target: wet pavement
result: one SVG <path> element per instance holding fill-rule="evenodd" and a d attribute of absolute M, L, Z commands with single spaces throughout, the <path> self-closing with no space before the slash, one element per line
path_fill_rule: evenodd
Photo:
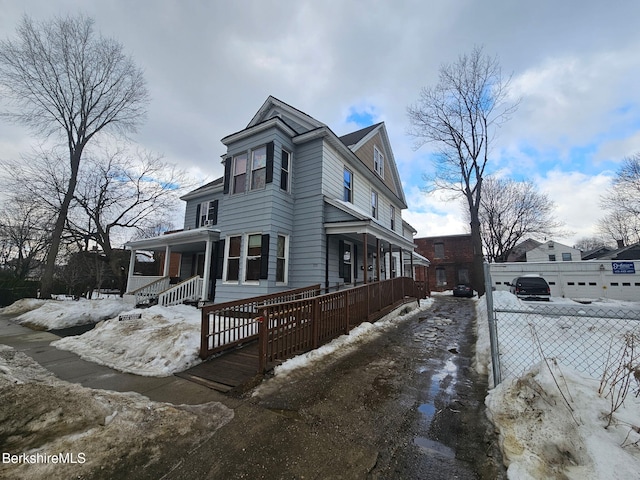
<path fill-rule="evenodd" d="M 297 370 L 286 378 L 275 377 L 267 380 L 254 394 L 248 393 L 241 407 L 236 409 L 234 420 L 220 430 L 205 444 L 187 458 L 166 478 L 220 478 L 285 479 L 497 479 L 506 478 L 493 429 L 486 418 L 483 401 L 486 394 L 486 381 L 476 375 L 471 364 L 474 353 L 474 300 L 437 296 L 431 310 L 408 315 L 376 338 L 358 343 L 356 348 Z"/>

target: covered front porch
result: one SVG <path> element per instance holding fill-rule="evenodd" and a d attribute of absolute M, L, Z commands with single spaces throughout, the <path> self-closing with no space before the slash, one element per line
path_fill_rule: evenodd
<path fill-rule="evenodd" d="M 323 225 L 327 236 L 327 255 L 325 278 L 325 291 L 391 279 L 404 276 L 415 280 L 416 268 L 427 268 L 430 264 L 429 260 L 414 251 L 415 245 L 412 240 L 383 226 L 380 221 L 358 210 L 345 202 L 325 198 L 326 218 L 330 220 Z M 334 260 L 337 249 L 337 268 Z"/>
<path fill-rule="evenodd" d="M 206 301 L 213 297 L 213 290 L 215 284 L 213 271 L 218 253 L 217 248 L 220 237 L 220 231 L 206 226 L 200 228 L 169 233 L 156 237 L 132 241 L 125 244 L 125 248 L 131 250 L 130 260 L 125 297 L 134 304 L 156 303 L 167 306 L 182 303 L 186 301 Z M 163 260 L 162 269 L 157 276 L 136 275 L 136 260 L 139 252 L 155 252 L 160 253 Z M 170 271 L 173 254 L 197 256 L 198 260 L 195 264 L 196 270 L 185 275 L 178 267 L 178 276 L 171 279 Z"/>

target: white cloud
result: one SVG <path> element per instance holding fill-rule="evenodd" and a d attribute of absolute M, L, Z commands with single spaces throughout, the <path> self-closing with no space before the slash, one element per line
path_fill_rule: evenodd
<path fill-rule="evenodd" d="M 563 238 L 556 238 L 560 242 L 572 245 L 581 238 L 596 235 L 596 222 L 606 214 L 599 205 L 600 197 L 610 185 L 612 176 L 609 171 L 592 177 L 579 172 L 563 172 L 559 170 L 554 170 L 534 179 L 541 193 L 547 194 L 556 205 L 555 216 L 562 223 L 564 228 L 572 233 Z"/>

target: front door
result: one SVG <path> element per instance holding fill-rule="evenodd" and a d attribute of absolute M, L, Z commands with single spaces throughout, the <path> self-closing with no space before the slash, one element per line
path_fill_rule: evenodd
<path fill-rule="evenodd" d="M 354 248 L 352 243 L 344 241 L 344 246 L 343 260 L 344 284 L 350 284 L 353 282 L 354 274 L 354 265 L 355 261 L 354 254 Z"/>

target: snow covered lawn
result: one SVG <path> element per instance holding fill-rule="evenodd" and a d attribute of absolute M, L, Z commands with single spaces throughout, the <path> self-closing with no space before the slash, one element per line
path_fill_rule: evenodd
<path fill-rule="evenodd" d="M 628 372 L 629 388 L 625 396 L 618 383 L 615 387 L 613 377 L 601 389 L 601 377 L 594 378 L 562 363 L 572 361 L 565 352 L 564 357 L 547 355 L 563 333 L 559 331 L 554 335 L 542 338 L 541 348 L 546 358 L 515 378 L 508 379 L 490 391 L 486 401 L 489 416 L 499 430 L 501 446 L 508 469 L 508 477 L 513 480 L 524 480 L 544 478 L 591 479 L 621 479 L 640 478 L 640 401 L 638 397 L 640 374 L 623 367 L 622 372 Z M 491 371 L 485 298 L 480 298 L 477 303 L 478 317 L 478 339 L 476 359 L 478 372 L 487 373 Z M 507 292 L 494 292 L 494 303 L 501 308 L 527 309 L 526 305 Z M 579 317 L 561 317 L 562 329 L 578 330 L 584 327 L 586 333 L 597 322 L 586 322 Z M 527 348 L 509 350 L 505 355 L 511 356 L 509 363 L 516 363 L 519 355 L 524 363 L 530 354 Z M 612 412 L 612 399 L 623 397 L 625 402 Z M 549 328 L 558 323 L 558 317 L 545 319 Z M 639 367 L 640 363 L 636 352 L 633 368 Z M 558 299 L 558 303 L 569 303 L 565 300 Z M 545 338 L 553 339 L 545 344 Z"/>
<path fill-rule="evenodd" d="M 52 343 L 56 348 L 73 352 L 84 359 L 122 371 L 139 375 L 163 377 L 186 369 L 200 362 L 199 356 L 201 315 L 200 310 L 194 307 L 183 305 L 168 307 L 155 306 L 147 309 L 131 309 L 130 305 L 119 299 L 106 299 L 71 301 L 39 300 L 27 299 L 21 300 L 2 310 L 4 314 L 20 314 L 15 320 L 32 328 L 51 330 L 100 321 L 95 327 L 82 335 L 63 338 Z M 121 313 L 123 317 L 140 315 L 140 317 L 119 321 Z"/>
<path fill-rule="evenodd" d="M 120 298 L 111 299 L 89 300 L 84 299 L 74 300 L 54 300 L 24 299 L 20 300 L 0 310 L 2 314 L 19 315 L 16 320 L 20 324 L 39 330 L 52 330 L 93 323 L 118 316 L 121 312 L 131 309 L 131 305 L 126 303 Z"/>

